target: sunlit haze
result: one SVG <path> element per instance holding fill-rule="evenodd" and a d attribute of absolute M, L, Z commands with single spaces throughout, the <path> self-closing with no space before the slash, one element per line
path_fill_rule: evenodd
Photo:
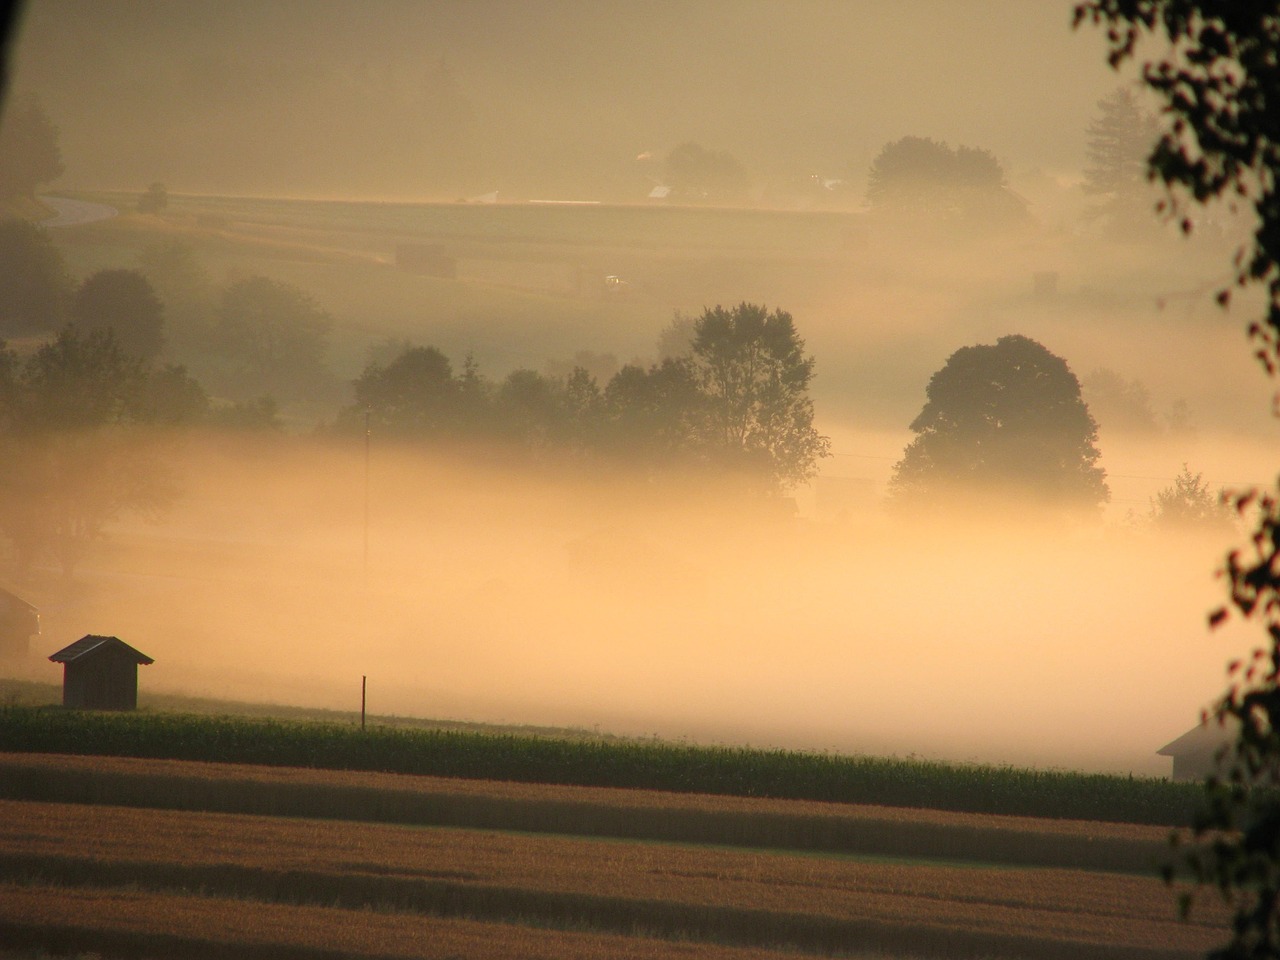
<path fill-rule="evenodd" d="M 1245 337 L 1251 303 L 1215 304 L 1248 221 L 1211 209 L 1189 239 L 1142 207 L 1150 220 L 1121 237 L 1089 217 L 1085 156 L 1100 101 L 1133 78 L 1108 69 L 1098 32 L 1071 28 L 1071 3 L 806 0 L 661 0 L 639 4 L 517 0 L 459 2 L 30 0 L 12 49 L 11 96 L 35 96 L 59 129 L 64 174 L 41 192 L 118 205 L 122 215 L 104 224 L 48 228 L 75 283 L 106 267 L 133 267 L 156 240 L 185 242 L 213 287 L 259 273 L 303 289 L 333 320 L 327 359 L 336 388 L 281 401 L 285 432 L 234 434 L 201 427 L 162 436 L 182 493 L 157 520 L 125 515 L 91 549 L 68 587 L 51 565 L 14 579 L 0 540 L 0 581 L 40 605 L 44 632 L 15 676 L 57 682 L 57 668 L 42 658 L 88 632 L 116 635 L 156 660 L 140 672 L 141 689 L 358 711 L 363 676 L 372 713 L 580 728 L 630 736 L 1168 775 L 1157 749 L 1189 729 L 1225 684 L 1225 663 L 1266 639 L 1247 625 L 1209 631 L 1205 616 L 1226 598 L 1217 569 L 1242 532 L 1161 530 L 1150 521 L 1152 499 L 1186 467 L 1214 491 L 1270 481 L 1280 463 L 1269 385 Z M 534 462 L 330 427 L 378 345 L 403 342 L 440 348 L 460 371 L 467 356 L 495 383 L 519 367 L 551 372 L 582 352 L 648 366 L 671 319 L 744 301 L 789 311 L 813 361 L 815 426 L 832 443 L 815 479 L 766 504 L 729 489 L 555 458 Z M 1069 518 L 1012 500 L 976 513 L 904 518 L 884 505 L 930 378 L 958 348 L 1021 333 L 1068 362 L 1092 407 L 1111 501 L 1092 519 Z M 991 152 L 1024 215 L 1009 223 L 922 228 L 867 204 L 867 172 L 885 145 L 910 135 Z M 687 142 L 730 155 L 745 173 L 736 194 L 674 202 L 652 194 L 672 179 L 662 159 Z M 1125 424 L 1088 385 L 1099 370 L 1145 389 L 1151 424 Z M 429 276 L 396 267 L 405 243 L 443 245 L 457 261 L 454 276 Z M 168 188 L 168 217 L 144 217 L 129 205 L 153 181 Z M 345 200 L 328 223 L 317 205 L 251 206 L 258 199 Z M 166 356 L 203 376 L 198 357 L 171 335 Z M 479 233 L 499 213 L 505 233 L 496 240 Z"/>

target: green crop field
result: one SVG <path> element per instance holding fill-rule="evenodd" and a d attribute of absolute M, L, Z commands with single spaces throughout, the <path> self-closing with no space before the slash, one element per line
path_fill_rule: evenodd
<path fill-rule="evenodd" d="M 685 745 L 661 742 L 563 738 L 380 726 L 363 731 L 355 725 L 161 713 L 79 713 L 54 708 L 0 707 L 0 750 L 142 757 L 389 772 L 452 777 L 856 803 L 1026 816 L 1172 825 L 1188 823 L 1199 794 L 1199 787 L 1153 779 L 785 751 Z"/>

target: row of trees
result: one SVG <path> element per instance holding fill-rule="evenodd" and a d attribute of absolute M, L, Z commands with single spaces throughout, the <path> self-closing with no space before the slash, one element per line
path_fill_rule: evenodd
<path fill-rule="evenodd" d="M 712 470 L 745 478 L 761 491 L 775 493 L 811 477 L 829 444 L 813 427 L 813 405 L 808 391 L 814 364 L 788 312 L 747 303 L 707 310 L 694 321 L 684 351 L 647 367 L 627 364 L 602 385 L 585 369 L 577 366 L 563 379 L 524 369 L 512 372 L 496 385 L 485 378 L 470 358 L 456 374 L 448 357 L 433 347 L 410 347 L 386 364 L 372 362 L 354 383 L 356 401 L 339 416 L 339 429 L 354 430 L 366 423 L 381 433 L 403 437 L 445 439 L 457 442 L 515 445 L 542 454 L 600 457 L 643 466 L 647 470 Z"/>
<path fill-rule="evenodd" d="M 757 488 L 774 494 L 810 478 L 829 445 L 813 428 L 813 407 L 807 391 L 814 367 L 787 314 L 743 303 L 730 311 L 720 307 L 696 317 L 677 317 L 659 337 L 661 360 L 647 367 L 629 363 L 601 382 L 587 369 L 590 353 L 559 376 L 518 369 L 497 383 L 487 380 L 470 357 L 459 372 L 438 348 L 406 346 L 384 361 L 372 362 L 354 382 L 356 400 L 339 415 L 337 429 L 350 433 L 367 428 L 384 437 L 519 449 L 537 456 L 605 459 L 653 472 L 701 469 L 754 478 Z M 1055 518 L 1095 515 L 1111 496 L 1099 461 L 1098 426 L 1066 361 L 1030 338 L 1011 334 L 990 345 L 966 346 L 956 351 L 928 383 L 924 408 L 910 426 L 914 436 L 894 469 L 888 503 L 901 515 L 932 516 L 983 503 L 1007 510 L 1013 501 L 1031 505 Z M 1177 478 L 1153 498 L 1148 520 L 1159 529 L 1226 529 L 1230 523 L 1219 496 L 1185 466 Z"/>
<path fill-rule="evenodd" d="M 23 359 L 0 340 L 0 533 L 10 542 L 20 571 L 43 559 L 52 559 L 67 578 L 107 525 L 127 514 L 154 515 L 176 497 L 179 487 L 168 461 L 177 428 L 197 426 L 241 430 L 280 429 L 275 402 L 267 397 L 215 407 L 204 388 L 180 365 L 157 363 L 126 350 L 108 327 L 85 329 L 69 324 Z"/>
<path fill-rule="evenodd" d="M 61 255 L 43 229 L 20 219 L 0 220 L 0 340 L 51 334 L 68 323 L 82 331 L 111 329 L 119 347 L 132 356 L 152 363 L 162 357 L 181 361 L 218 395 L 240 402 L 268 394 L 285 401 L 305 396 L 335 397 L 339 384 L 327 365 L 328 336 L 334 321 L 304 290 L 262 275 L 238 278 L 217 289 L 186 247 L 176 242 L 145 250 L 137 268 L 96 271 L 76 287 L 70 282 Z"/>
<path fill-rule="evenodd" d="M 655 473 L 735 474 L 761 493 L 776 494 L 810 478 L 830 445 L 814 428 L 810 386 L 814 365 L 788 313 L 745 303 L 674 320 L 659 338 L 660 360 L 648 366 L 628 364 L 600 381 L 581 363 L 556 376 L 523 369 L 491 382 L 469 357 L 458 372 L 438 348 L 406 346 L 367 367 L 353 383 L 355 400 L 338 415 L 335 430 L 351 432 L 370 427 L 381 435 L 503 449 L 526 459 L 593 458 Z M 926 406 L 911 425 L 915 436 L 896 465 L 890 491 L 892 505 L 914 514 L 933 512 L 961 502 L 1012 496 L 1079 513 L 1096 512 L 1109 495 L 1098 461 L 1097 428 L 1067 363 L 1026 336 L 1007 336 L 994 344 L 961 348 L 929 381 Z M 90 276 L 69 296 L 69 325 L 23 363 L 6 353 L 4 436 L 14 464 L 31 459 L 22 450 L 61 450 L 51 436 L 157 425 L 278 426 L 273 400 L 216 407 L 184 366 L 161 362 L 165 310 L 147 278 L 136 270 L 106 270 Z M 327 321 L 301 293 L 265 278 L 247 278 L 225 288 L 205 333 L 209 351 L 225 359 L 240 356 L 258 366 L 240 376 L 266 387 L 290 385 L 279 373 L 289 363 L 304 384 L 323 363 L 319 348 Z M 50 517 L 70 511 L 53 505 L 62 468 L 47 467 L 39 484 L 51 506 L 42 510 L 11 511 L 5 527 L 25 562 L 49 545 L 68 570 L 96 531 L 133 499 L 143 508 L 150 502 L 136 483 L 89 511 L 96 519 L 66 534 Z M 12 505 L 27 496 L 21 484 L 42 472 L 24 469 L 0 478 L 0 492 Z M 107 452 L 80 449 L 87 470 Z M 78 420 L 70 414 L 78 407 L 99 413 Z M 51 391 L 41 386 L 59 378 L 65 387 Z"/>
<path fill-rule="evenodd" d="M 832 181 L 828 192 L 838 195 L 861 190 L 870 208 L 899 216 L 925 218 L 938 225 L 997 226 L 1026 222 L 1030 217 L 1026 202 L 1010 189 L 1006 170 L 991 150 L 963 145 L 955 147 L 932 138 L 909 135 L 883 145 L 867 172 L 850 169 L 846 178 Z M 1158 134 L 1156 115 L 1144 108 L 1131 87 L 1121 87 L 1098 102 L 1098 113 L 1088 129 L 1083 191 L 1092 201 L 1087 212 L 1088 219 L 1102 221 L 1109 232 L 1120 234 L 1131 232 L 1150 222 L 1151 191 L 1146 170 L 1146 155 Z M 673 148 L 662 165 L 671 200 L 682 202 L 740 203 L 746 201 L 751 180 L 742 164 L 728 152 L 708 149 L 690 141 Z"/>
<path fill-rule="evenodd" d="M 929 138 L 907 136 L 885 145 L 875 158 L 866 179 L 866 198 L 871 207 L 901 216 L 926 217 L 938 224 L 954 223 L 968 227 L 1024 222 L 1029 216 L 1025 202 L 1009 189 L 1006 173 L 998 159 L 989 150 L 965 146 L 954 147 Z M 1145 108 L 1131 87 L 1120 87 L 1097 103 L 1098 113 L 1087 130 L 1086 163 L 1082 188 L 1090 203 L 1085 215 L 1112 235 L 1127 236 L 1150 230 L 1153 197 L 1146 166 L 1146 157 L 1158 136 L 1159 125 L 1155 114 Z"/>
<path fill-rule="evenodd" d="M 201 389 L 178 368 L 153 369 L 146 361 L 126 354 L 109 331 L 97 330 L 84 333 L 69 326 L 23 361 L 0 342 L 0 529 L 12 544 L 21 570 L 48 553 L 68 577 L 90 543 L 107 524 L 126 512 L 150 513 L 164 506 L 174 494 L 172 479 L 152 445 L 140 441 L 140 427 L 193 414 L 206 402 Z"/>

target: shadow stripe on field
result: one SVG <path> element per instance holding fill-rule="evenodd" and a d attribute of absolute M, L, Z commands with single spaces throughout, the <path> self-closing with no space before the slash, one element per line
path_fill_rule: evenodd
<path fill-rule="evenodd" d="M 1168 844 L 1119 837 L 1064 835 L 1006 827 L 886 821 L 848 816 L 692 809 L 678 805 L 644 807 L 586 801 L 489 797 L 417 790 L 399 790 L 343 785 L 272 783 L 250 780 L 193 778 L 138 772 L 69 770 L 0 761 L 0 798 L 27 801 L 118 805 L 131 807 L 517 831 L 547 834 L 823 852 L 983 864 L 1109 871 L 1153 875 L 1168 856 Z"/>
<path fill-rule="evenodd" d="M 579 930 L 584 929 L 677 940 L 825 953 L 863 951 L 945 958 L 1033 957 L 1037 960 L 1189 960 L 1200 955 L 1197 951 L 1151 949 L 1132 945 L 1068 941 L 1010 932 L 1001 933 L 919 923 L 834 918 L 826 916 L 575 893 L 558 893 L 497 886 L 480 887 L 445 881 L 271 870 L 230 865 L 187 866 L 67 857 L 7 855 L 0 857 L 0 877 L 15 881 L 78 887 L 126 887 L 160 892 L 189 891 L 203 895 L 297 905 L 314 904 L 356 910 L 410 911 L 434 915 Z"/>
<path fill-rule="evenodd" d="M 352 952 L 345 950 L 327 950 L 281 944 L 257 944 L 227 943 L 157 932 L 105 930 L 68 923 L 64 925 L 12 923 L 0 916 L 0 950 L 39 950 L 41 957 L 49 953 L 74 955 L 87 954 L 92 957 L 177 958 L 184 960 L 352 960 Z"/>

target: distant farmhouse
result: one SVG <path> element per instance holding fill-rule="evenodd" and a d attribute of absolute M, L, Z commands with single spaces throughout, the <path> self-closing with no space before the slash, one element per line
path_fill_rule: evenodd
<path fill-rule="evenodd" d="M 1228 727 L 1219 727 L 1214 723 L 1198 725 L 1158 750 L 1156 754 L 1171 757 L 1173 761 L 1172 779 L 1176 781 L 1201 781 L 1217 770 L 1217 753 L 1234 740 L 1234 732 Z"/>
<path fill-rule="evenodd" d="M 134 710 L 137 704 L 137 666 L 154 663 L 152 659 L 115 637 L 88 635 L 50 656 L 49 661 L 64 664 L 63 707 L 75 709 L 114 710 Z"/>
<path fill-rule="evenodd" d="M 16 661 L 25 659 L 29 655 L 31 638 L 40 634 L 40 622 L 37 608 L 10 591 L 0 588 L 0 661 Z"/>

